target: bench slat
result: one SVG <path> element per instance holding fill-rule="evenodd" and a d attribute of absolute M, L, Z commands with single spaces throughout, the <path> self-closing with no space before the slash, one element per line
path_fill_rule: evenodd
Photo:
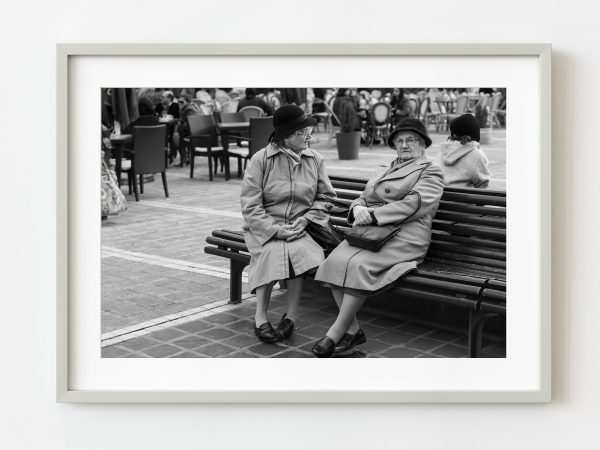
<path fill-rule="evenodd" d="M 237 242 L 241 242 L 245 244 L 245 242 L 243 234 L 241 231 L 238 232 L 226 230 L 216 230 L 212 232 L 212 235 L 217 238 L 228 239 Z"/>
<path fill-rule="evenodd" d="M 249 264 L 250 260 L 250 256 L 246 254 L 234 253 L 228 250 L 221 249 L 217 247 L 204 246 L 204 252 L 210 254 L 234 260 L 242 263 Z"/>
<path fill-rule="evenodd" d="M 463 203 L 482 204 L 489 205 L 506 207 L 506 198 L 494 195 L 475 195 L 470 193 L 454 192 L 449 192 L 446 188 L 442 196 L 442 200 L 447 201 L 459 202 Z"/>
<path fill-rule="evenodd" d="M 506 292 L 504 291 L 499 291 L 492 289 L 484 289 L 482 296 L 484 298 L 501 301 L 506 301 Z"/>
<path fill-rule="evenodd" d="M 506 247 L 506 243 L 493 240 L 488 240 L 479 238 L 471 237 L 456 236 L 448 234 L 444 232 L 434 230 L 432 233 L 432 240 L 456 243 L 461 244 L 477 245 L 481 247 L 491 248 L 496 249 L 501 249 L 505 254 Z"/>
<path fill-rule="evenodd" d="M 394 292 L 395 292 L 401 295 L 405 295 L 409 297 L 430 300 L 434 300 L 442 303 L 451 304 L 463 307 L 473 308 L 477 305 L 477 300 L 473 299 L 432 292 L 426 289 L 421 290 L 417 288 L 404 286 L 403 285 L 394 287 Z"/>
<path fill-rule="evenodd" d="M 246 244 L 242 244 L 242 243 L 224 239 L 218 238 L 210 236 L 205 239 L 210 244 L 217 245 L 217 246 L 235 250 L 240 251 L 247 252 L 248 250 Z"/>
<path fill-rule="evenodd" d="M 473 256 L 469 255 L 465 255 L 457 254 L 450 252 L 439 251 L 435 249 L 429 249 L 428 256 L 437 258 L 442 259 L 449 262 L 451 261 L 455 261 L 478 265 L 478 264 L 486 266 L 499 268 L 506 269 L 506 262 L 498 260 L 487 258 Z"/>
<path fill-rule="evenodd" d="M 462 224 L 471 224 L 502 228 L 506 228 L 506 219 L 502 217 L 483 216 L 458 212 L 438 211 L 436 215 L 436 219 L 439 220 L 454 222 L 458 222 Z"/>
<path fill-rule="evenodd" d="M 483 226 L 484 225 L 472 225 L 448 222 L 434 219 L 433 222 L 433 229 L 446 231 L 452 234 L 480 237 L 493 238 L 502 242 L 506 242 L 506 233 L 505 229 L 496 228 Z"/>
<path fill-rule="evenodd" d="M 432 240 L 429 248 L 432 250 L 441 251 L 458 254 L 474 256 L 502 261 L 506 261 L 506 256 L 505 252 L 492 249 L 487 249 L 461 244 L 456 244 Z"/>
<path fill-rule="evenodd" d="M 505 316 L 506 314 L 506 305 L 504 304 L 495 304 L 483 301 L 484 302 L 481 302 L 479 306 L 482 311 L 495 313 L 501 315 Z"/>
<path fill-rule="evenodd" d="M 436 279 L 418 275 L 409 275 L 401 279 L 403 283 L 427 287 L 431 287 L 437 289 L 445 291 L 450 291 L 454 293 L 462 293 L 477 296 L 482 287 L 478 286 L 468 285 L 450 281 Z"/>
<path fill-rule="evenodd" d="M 474 205 L 470 203 L 464 203 L 445 201 L 440 201 L 438 211 L 451 212 L 460 212 L 486 216 L 491 216 L 506 217 L 506 208 L 500 207 L 486 206 Z"/>

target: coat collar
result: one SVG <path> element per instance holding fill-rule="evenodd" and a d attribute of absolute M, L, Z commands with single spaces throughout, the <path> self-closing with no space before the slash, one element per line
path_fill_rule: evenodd
<path fill-rule="evenodd" d="M 276 147 L 271 144 L 269 144 L 266 150 L 266 154 L 267 158 L 271 157 L 279 153 L 283 153 L 282 149 L 278 147 Z M 315 156 L 313 152 L 310 148 L 301 151 L 299 156 L 315 157 Z"/>
<path fill-rule="evenodd" d="M 420 170 L 431 163 L 425 155 L 423 155 L 410 163 L 398 168 L 394 169 L 386 175 L 382 176 L 380 180 L 385 180 L 405 177 L 411 173 L 415 171 Z M 390 165 L 390 168 L 393 163 L 393 161 Z M 385 171 L 389 170 L 389 166 L 387 170 Z"/>

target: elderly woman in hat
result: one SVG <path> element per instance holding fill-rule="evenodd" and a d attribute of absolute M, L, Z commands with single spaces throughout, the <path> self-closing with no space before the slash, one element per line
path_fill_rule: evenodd
<path fill-rule="evenodd" d="M 248 274 L 251 293 L 256 293 L 255 334 L 261 341 L 270 343 L 289 338 L 292 334 L 302 288 L 303 276 L 308 272 L 314 271 L 324 260 L 323 249 L 304 231 L 309 221 L 324 225 L 329 221 L 330 200 L 335 197 L 335 192 L 327 175 L 323 157 L 309 147 L 310 135 L 317 120 L 307 117 L 302 109 L 294 105 L 283 105 L 273 115 L 274 131 L 271 136 L 269 145 L 252 156 L 244 176 L 241 192 L 241 207 L 244 220 L 244 235 L 251 257 Z M 287 310 L 275 328 L 268 321 L 267 312 L 273 284 L 279 280 L 286 280 L 287 294 Z"/>
<path fill-rule="evenodd" d="M 360 328 L 355 316 L 367 297 L 381 292 L 390 287 L 400 277 L 416 267 L 424 259 L 430 243 L 432 221 L 438 207 L 443 190 L 443 174 L 441 168 L 425 158 L 425 150 L 432 142 L 423 123 L 416 119 L 408 118 L 399 122 L 388 138 L 387 144 L 396 151 L 396 159 L 370 179 L 361 195 L 350 206 L 348 222 L 353 225 L 393 225 L 402 224 L 400 231 L 377 252 L 352 246 L 345 240 L 332 252 L 318 270 L 315 279 L 330 287 L 339 309 L 337 318 L 324 337 L 315 344 L 312 351 L 317 357 L 325 357 L 346 352 L 367 341 L 365 334 Z"/>
<path fill-rule="evenodd" d="M 450 124 L 451 137 L 442 146 L 441 151 L 435 161 L 444 170 L 445 185 L 461 187 L 488 188 L 491 174 L 488 165 L 488 160 L 479 143 L 480 139 L 480 128 L 478 120 L 472 114 L 464 114 L 454 119 Z"/>

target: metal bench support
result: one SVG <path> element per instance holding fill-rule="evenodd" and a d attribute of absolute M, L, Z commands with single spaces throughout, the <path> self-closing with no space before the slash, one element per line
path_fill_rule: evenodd
<path fill-rule="evenodd" d="M 247 264 L 232 259 L 230 262 L 230 304 L 237 304 L 241 303 L 242 297 L 242 274 L 243 270 Z"/>
<path fill-rule="evenodd" d="M 469 313 L 469 323 L 468 346 L 469 358 L 482 358 L 482 347 L 483 329 L 486 321 L 492 317 L 496 316 L 497 314 L 471 309 Z"/>

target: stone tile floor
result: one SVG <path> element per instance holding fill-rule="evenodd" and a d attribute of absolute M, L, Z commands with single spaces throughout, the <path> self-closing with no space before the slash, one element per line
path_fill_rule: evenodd
<path fill-rule="evenodd" d="M 145 191 L 139 203 L 127 194 L 129 210 L 124 213 L 110 217 L 102 223 L 102 296 L 101 300 L 102 356 L 110 357 L 310 357 L 312 344 L 323 335 L 335 317 L 336 309 L 329 292 L 308 282 L 293 337 L 288 341 L 272 345 L 262 344 L 253 336 L 252 321 L 255 307 L 244 283 L 245 300 L 239 305 L 226 305 L 229 295 L 228 260 L 204 253 L 205 238 L 216 228 L 240 229 L 243 222 L 239 210 L 240 181 L 232 160 L 232 179 L 226 182 L 220 173 L 213 182 L 209 182 L 205 158 L 198 158 L 194 179 L 189 179 L 189 170 L 170 166 L 167 172 L 170 197 L 165 199 L 161 182 L 145 183 Z M 359 317 L 369 341 L 351 356 L 359 357 L 466 357 L 466 338 L 463 334 L 417 324 L 405 318 L 390 318 L 368 305 Z M 328 136 L 322 133 L 317 135 L 313 147 L 324 154 L 329 173 L 335 175 L 350 175 L 366 178 L 379 166 L 390 161 L 391 152 L 382 146 L 361 150 L 360 161 L 338 161 L 336 149 L 324 146 Z M 497 145 L 489 154 L 498 189 L 503 186 L 505 175 L 505 130 L 498 130 L 491 141 Z M 276 291 L 270 308 L 271 320 L 276 323 L 285 309 L 285 291 Z M 484 356 L 501 358 L 504 354 L 504 343 L 488 343 Z M 434 135 L 430 157 L 434 156 L 446 135 Z"/>

